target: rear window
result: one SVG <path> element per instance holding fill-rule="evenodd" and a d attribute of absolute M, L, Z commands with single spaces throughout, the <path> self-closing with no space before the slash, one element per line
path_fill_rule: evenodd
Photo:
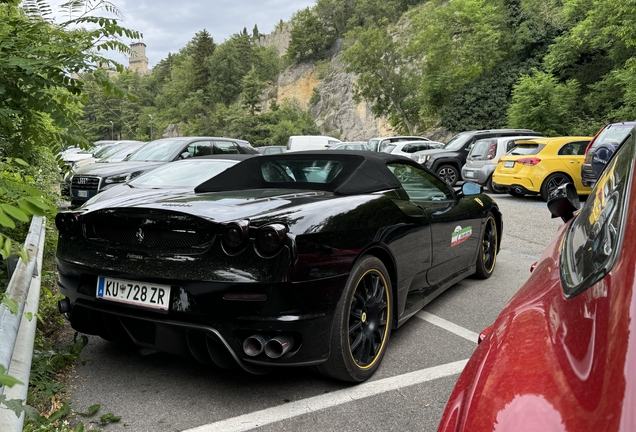
<path fill-rule="evenodd" d="M 518 144 L 507 154 L 510 155 L 532 155 L 537 154 L 546 146 L 543 144 L 539 144 L 535 143 L 531 144 Z"/>
<path fill-rule="evenodd" d="M 484 159 L 487 152 L 491 145 L 496 143 L 496 139 L 483 139 L 475 142 L 469 154 L 472 159 Z"/>
<path fill-rule="evenodd" d="M 297 160 L 280 160 L 268 161 L 261 166 L 261 174 L 264 180 L 268 183 L 328 183 L 335 179 L 342 170 L 343 166 L 342 162 L 333 160 Z"/>
<path fill-rule="evenodd" d="M 562 285 L 565 296 L 569 298 L 582 292 L 599 280 L 613 268 L 620 251 L 625 232 L 626 213 L 629 201 L 635 139 L 631 139 L 617 153 L 604 170 L 587 200 L 565 235 L 560 258 L 560 268 Z"/>
<path fill-rule="evenodd" d="M 598 145 L 605 143 L 611 143 L 617 145 L 621 143 L 627 136 L 634 126 L 635 125 L 625 125 L 621 124 L 615 125 L 608 125 L 599 135 L 594 142 L 595 147 Z"/>

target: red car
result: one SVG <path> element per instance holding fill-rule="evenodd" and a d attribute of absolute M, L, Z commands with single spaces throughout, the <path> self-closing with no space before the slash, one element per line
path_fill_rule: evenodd
<path fill-rule="evenodd" d="M 636 181 L 634 174 L 634 157 L 636 146 L 636 127 L 602 173 L 591 195 L 578 212 L 578 198 L 572 187 L 559 189 L 565 197 L 552 197 L 548 205 L 554 217 L 561 216 L 566 222 L 538 261 L 529 279 L 507 305 L 493 324 L 480 335 L 480 343 L 460 377 L 446 407 L 438 431 L 503 432 L 550 431 L 636 431 L 636 297 L 634 293 L 636 270 L 636 242 L 631 241 L 630 229 L 636 226 Z"/>

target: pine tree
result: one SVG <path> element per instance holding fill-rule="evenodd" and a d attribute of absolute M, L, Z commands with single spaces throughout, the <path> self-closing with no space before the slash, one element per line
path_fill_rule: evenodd
<path fill-rule="evenodd" d="M 248 109 L 251 115 L 254 116 L 256 112 L 260 111 L 261 93 L 264 87 L 263 83 L 259 79 L 258 72 L 254 66 L 252 66 L 249 72 L 242 78 L 242 86 L 243 106 Z"/>
<path fill-rule="evenodd" d="M 192 45 L 193 49 L 192 54 L 192 63 L 194 80 L 193 85 L 193 90 L 205 90 L 209 83 L 211 78 L 210 72 L 206 65 L 206 59 L 208 58 L 214 53 L 216 46 L 210 34 L 205 29 L 197 33 L 196 33 L 192 41 Z"/>
<path fill-rule="evenodd" d="M 254 39 L 257 39 L 261 36 L 260 35 L 257 24 L 255 24 L 252 33 L 252 35 Z"/>

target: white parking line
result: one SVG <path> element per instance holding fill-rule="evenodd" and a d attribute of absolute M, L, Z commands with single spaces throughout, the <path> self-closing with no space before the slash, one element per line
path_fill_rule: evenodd
<path fill-rule="evenodd" d="M 359 385 L 329 393 L 258 411 L 190 429 L 183 432 L 210 432 L 215 431 L 234 432 L 247 431 L 251 429 L 303 415 L 390 391 L 457 374 L 462 371 L 468 360 L 459 361 L 383 379 L 364 383 Z"/>
<path fill-rule="evenodd" d="M 477 343 L 478 339 L 478 334 L 437 316 L 424 311 L 421 311 L 416 314 L 416 316 L 428 322 L 464 338 L 472 342 Z"/>

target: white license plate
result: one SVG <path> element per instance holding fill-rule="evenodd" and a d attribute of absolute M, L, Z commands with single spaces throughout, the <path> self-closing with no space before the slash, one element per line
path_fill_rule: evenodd
<path fill-rule="evenodd" d="M 78 190 L 77 192 L 77 196 L 80 197 L 88 198 L 89 192 L 87 191 L 82 190 Z"/>
<path fill-rule="evenodd" d="M 474 173 L 470 171 L 466 171 L 465 176 L 465 177 L 469 178 L 473 178 L 474 177 Z"/>
<path fill-rule="evenodd" d="M 507 168 L 513 168 L 515 163 L 514 161 L 505 161 L 504 163 L 504 167 Z"/>
<path fill-rule="evenodd" d="M 123 303 L 136 305 L 163 310 L 168 310 L 170 297 L 170 286 L 144 282 L 107 278 L 102 276 L 98 277 L 96 297 L 99 298 Z"/>

